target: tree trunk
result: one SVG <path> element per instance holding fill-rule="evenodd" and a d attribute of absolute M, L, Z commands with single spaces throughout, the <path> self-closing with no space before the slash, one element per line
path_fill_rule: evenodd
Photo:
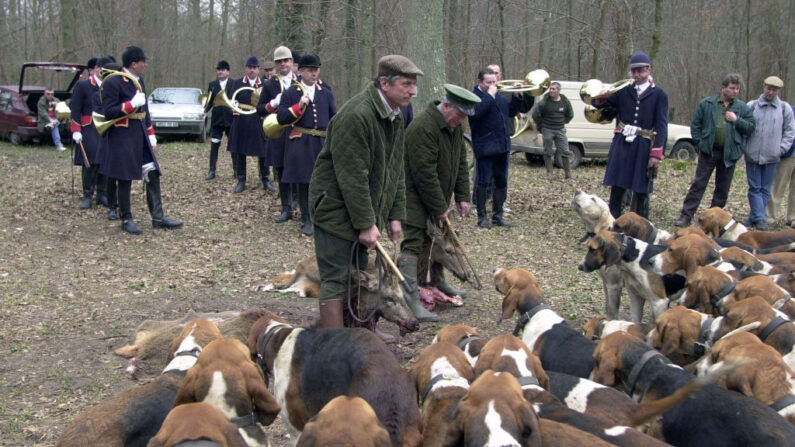
<path fill-rule="evenodd" d="M 223 56 L 227 54 L 227 36 L 228 26 L 229 4 L 229 0 L 223 0 L 221 18 L 221 24 L 220 43 L 219 54 Z"/>
<path fill-rule="evenodd" d="M 408 57 L 424 72 L 424 76 L 419 79 L 419 86 L 416 99 L 414 100 L 415 108 L 421 110 L 433 99 L 440 99 L 444 96 L 443 87 L 445 80 L 445 49 L 440 47 L 444 41 L 444 0 L 409 0 L 408 11 L 409 32 L 408 37 Z"/>
<path fill-rule="evenodd" d="M 60 0 L 60 12 L 59 23 L 61 30 L 61 46 L 62 50 L 60 59 L 66 61 L 73 62 L 77 61 L 79 49 L 79 45 L 76 28 L 78 22 L 77 5 L 77 0 Z"/>
<path fill-rule="evenodd" d="M 662 9 L 663 7 L 662 0 L 655 0 L 654 28 L 652 39 L 652 44 L 649 56 L 653 64 L 657 56 L 659 50 L 660 44 L 660 39 L 662 24 Z"/>
<path fill-rule="evenodd" d="M 594 31 L 592 42 L 593 48 L 593 55 L 592 64 L 590 72 L 590 78 L 598 78 L 598 66 L 600 58 L 601 36 L 604 29 L 609 0 L 601 0 L 600 5 L 600 15 L 597 26 Z"/>

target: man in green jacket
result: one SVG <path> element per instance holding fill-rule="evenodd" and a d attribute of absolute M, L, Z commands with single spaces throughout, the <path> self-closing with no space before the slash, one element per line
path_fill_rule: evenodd
<path fill-rule="evenodd" d="M 397 243 L 402 233 L 401 221 L 405 219 L 404 128 L 400 107 L 405 107 L 416 94 L 417 77 L 424 74 L 406 57 L 398 55 L 387 55 L 378 60 L 378 73 L 373 84 L 349 100 L 330 121 L 324 146 L 317 158 L 309 188 L 310 213 L 315 228 L 314 239 L 321 283 L 319 295 L 320 322 L 323 327 L 343 327 L 342 305 L 347 289 L 348 275 L 353 261 L 362 268 L 366 267 L 368 258 L 367 249 L 373 248 L 381 236 L 381 230 L 386 227 L 392 241 Z M 351 257 L 352 246 L 357 240 L 359 244 L 354 261 Z"/>
<path fill-rule="evenodd" d="M 739 74 L 728 74 L 723 78 L 721 93 L 702 99 L 691 121 L 691 134 L 699 151 L 699 155 L 695 178 L 685 198 L 680 216 L 675 223 L 680 227 L 688 226 L 701 201 L 713 170 L 715 171 L 715 187 L 710 207 L 724 207 L 727 200 L 736 162 L 743 154 L 742 145 L 743 137 L 753 134 L 755 127 L 755 121 L 752 109 L 737 98 L 743 81 Z"/>
<path fill-rule="evenodd" d="M 571 179 L 570 166 L 571 153 L 569 149 L 565 126 L 573 119 L 574 113 L 570 102 L 566 96 L 560 93 L 561 83 L 554 81 L 549 85 L 549 90 L 531 110 L 531 116 L 543 138 L 544 156 L 543 156 L 548 179 L 553 180 L 553 164 L 556 153 L 561 159 L 566 179 Z"/>
<path fill-rule="evenodd" d="M 444 84 L 446 96 L 442 102 L 436 101 L 429 103 L 425 110 L 416 116 L 406 132 L 405 172 L 406 194 L 406 215 L 399 267 L 408 284 L 408 290 L 403 289 L 407 303 L 419 321 L 438 321 L 438 317 L 423 307 L 418 296 L 417 269 L 419 255 L 426 237 L 426 228 L 429 218 L 435 225 L 443 222 L 450 213 L 450 199 L 454 194 L 460 216 L 466 216 L 470 206 L 467 200 L 469 192 L 468 165 L 461 124 L 474 113 L 474 105 L 480 102 L 480 98 L 463 88 L 450 84 Z M 436 287 L 445 294 L 463 296 L 464 292 L 451 287 L 440 274 L 441 284 Z M 428 266 L 442 273 L 441 266 Z"/>

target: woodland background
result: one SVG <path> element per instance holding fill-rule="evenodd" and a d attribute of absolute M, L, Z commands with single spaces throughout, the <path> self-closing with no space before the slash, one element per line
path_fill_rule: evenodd
<path fill-rule="evenodd" d="M 500 63 L 506 78 L 521 78 L 532 69 L 545 68 L 557 80 L 586 80 L 594 77 L 609 83 L 626 77 L 627 58 L 635 51 L 644 50 L 652 56 L 654 81 L 669 92 L 672 122 L 687 123 L 700 98 L 718 91 L 721 78 L 728 72 L 741 72 L 748 87 L 740 94 L 745 100 L 760 95 L 762 79 L 774 73 L 786 81 L 781 97 L 792 100 L 789 74 L 795 73 L 795 38 L 792 26 L 795 21 L 795 0 L 297 0 L 0 0 L 0 84 L 16 84 L 23 61 L 64 61 L 84 63 L 92 55 L 114 54 L 119 60 L 125 45 L 140 45 L 151 59 L 146 75 L 147 87 L 188 86 L 203 88 L 215 77 L 214 66 L 219 59 L 229 60 L 234 78 L 243 75 L 243 60 L 251 54 L 267 61 L 280 43 L 300 52 L 311 51 L 319 54 L 323 62 L 321 78 L 332 86 L 339 106 L 372 78 L 376 59 L 387 53 L 407 54 L 427 75 L 420 80 L 419 104 L 438 95 L 443 81 L 471 87 L 478 71 L 489 63 Z"/>

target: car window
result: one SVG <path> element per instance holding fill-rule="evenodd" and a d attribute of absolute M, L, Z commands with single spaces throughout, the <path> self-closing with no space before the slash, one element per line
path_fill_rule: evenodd
<path fill-rule="evenodd" d="M 0 109 L 8 110 L 12 108 L 12 96 L 10 91 L 3 90 L 1 91 L 0 92 Z"/>
<path fill-rule="evenodd" d="M 159 88 L 154 90 L 150 98 L 150 103 L 182 104 L 191 104 L 198 105 L 199 103 L 198 96 L 199 98 L 200 91 L 193 89 L 177 89 Z"/>

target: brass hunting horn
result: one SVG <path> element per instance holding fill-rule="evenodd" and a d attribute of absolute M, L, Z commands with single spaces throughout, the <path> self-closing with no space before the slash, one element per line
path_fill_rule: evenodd
<path fill-rule="evenodd" d="M 128 118 L 130 114 L 112 119 L 107 119 L 104 115 L 94 111 L 92 115 L 92 120 L 95 127 L 100 136 L 102 136 L 118 121 Z M 117 76 L 125 77 L 131 80 L 138 91 L 139 92 L 144 92 L 137 78 L 134 76 L 125 72 L 107 69 L 102 69 L 100 74 L 103 80 L 103 83 L 112 77 Z M 102 100 L 102 86 L 100 86 L 99 93 L 100 103 Z"/>
<path fill-rule="evenodd" d="M 549 88 L 551 81 L 549 73 L 541 68 L 528 73 L 524 80 L 505 80 L 497 82 L 498 90 L 501 92 L 510 92 L 514 93 L 519 92 L 527 92 L 534 96 L 539 96 L 545 93 Z M 516 84 L 522 84 L 517 87 Z"/>

